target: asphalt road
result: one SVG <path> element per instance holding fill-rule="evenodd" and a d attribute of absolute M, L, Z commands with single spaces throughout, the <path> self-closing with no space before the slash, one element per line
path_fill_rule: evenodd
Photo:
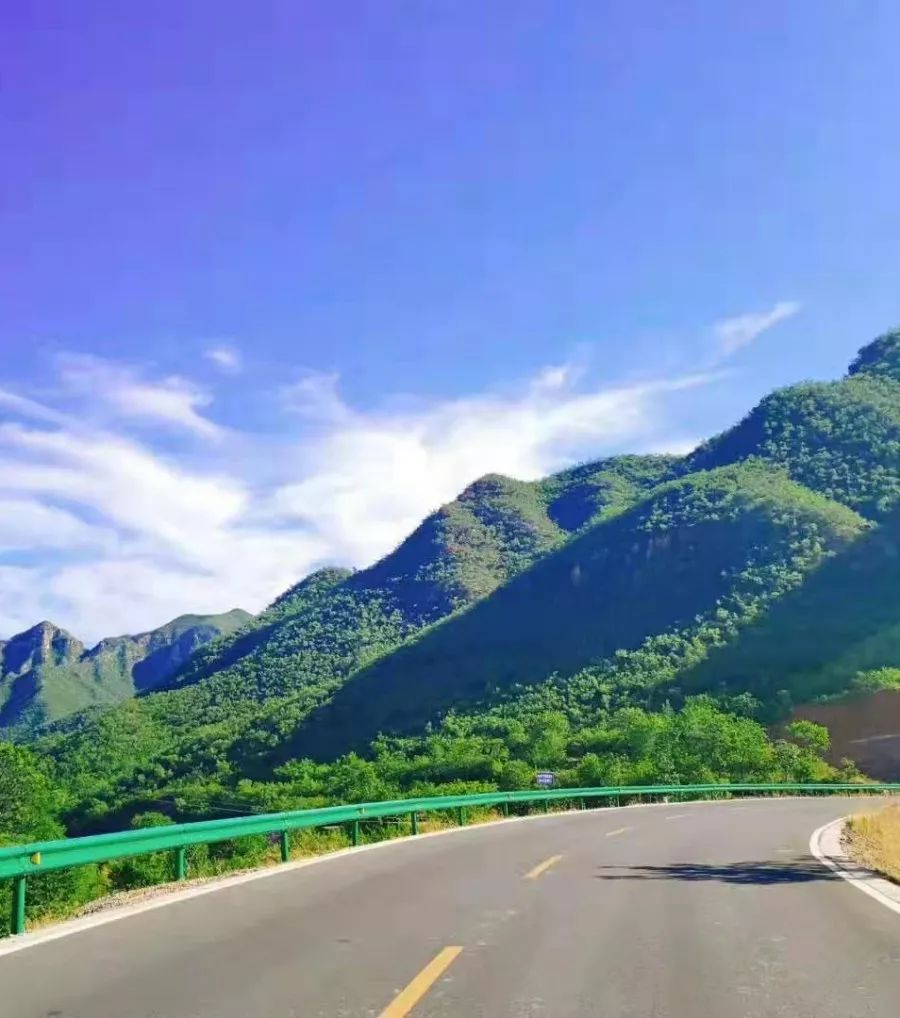
<path fill-rule="evenodd" d="M 756 1016 L 896 1018 L 900 1004 L 900 918 L 817 863 L 807 851 L 813 829 L 860 806 L 859 800 L 818 799 L 661 806 L 543 817 L 391 845 L 228 888 L 0 957 L 0 1015 L 5 1018 L 398 1018 L 541 1016 L 545 1018 L 748 1018 Z"/>

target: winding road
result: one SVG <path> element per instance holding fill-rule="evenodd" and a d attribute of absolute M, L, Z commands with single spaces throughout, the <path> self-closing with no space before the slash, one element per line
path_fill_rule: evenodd
<path fill-rule="evenodd" d="M 447 1018 L 525 1018 L 749 1018 L 780 1015 L 796 1018 L 896 1018 L 900 1004 L 900 916 L 860 893 L 808 854 L 812 830 L 863 805 L 860 800 L 822 798 L 664 805 L 592 811 L 501 823 L 354 852 L 177 902 L 0 957 L 0 1014 L 5 1018 L 358 1018 Z"/>

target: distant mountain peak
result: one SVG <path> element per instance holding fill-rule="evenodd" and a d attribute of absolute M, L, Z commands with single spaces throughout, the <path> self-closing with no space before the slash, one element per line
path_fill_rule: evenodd
<path fill-rule="evenodd" d="M 71 637 L 71 633 L 49 620 L 42 620 L 20 634 L 18 636 L 26 636 L 30 634 L 63 634 Z"/>
<path fill-rule="evenodd" d="M 253 617 L 238 608 L 219 615 L 183 615 L 150 632 L 104 638 L 89 650 L 74 636 L 51 621 L 43 620 L 6 641 L 0 641 L 0 728 L 23 724 L 38 724 L 79 710 L 92 704 L 117 701 L 154 686 L 166 678 L 187 659 L 196 648 L 221 635 L 238 629 Z"/>
<path fill-rule="evenodd" d="M 505 475 L 497 473 L 488 473 L 471 482 L 458 496 L 458 501 L 469 500 L 496 493 L 523 483 Z"/>
<path fill-rule="evenodd" d="M 84 645 L 67 631 L 47 620 L 43 620 L 28 629 L 11 637 L 3 646 L 0 675 L 20 672 L 26 668 L 40 666 L 55 666 L 77 660 L 84 652 Z"/>
<path fill-rule="evenodd" d="M 48 645 L 53 642 L 74 645 L 83 650 L 83 645 L 73 634 L 52 622 L 47 620 L 42 620 L 23 632 L 13 635 L 7 642 L 7 646 L 19 645 L 26 646 Z"/>

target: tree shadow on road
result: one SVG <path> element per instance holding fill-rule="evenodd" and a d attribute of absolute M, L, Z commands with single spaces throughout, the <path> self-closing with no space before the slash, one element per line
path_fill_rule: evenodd
<path fill-rule="evenodd" d="M 790 861 L 749 861 L 719 864 L 699 863 L 677 863 L 666 865 L 618 866 L 610 865 L 600 866 L 596 878 L 603 880 L 678 880 L 690 882 L 715 881 L 732 884 L 755 885 L 779 885 L 840 879 L 837 874 L 811 859 L 799 859 Z"/>

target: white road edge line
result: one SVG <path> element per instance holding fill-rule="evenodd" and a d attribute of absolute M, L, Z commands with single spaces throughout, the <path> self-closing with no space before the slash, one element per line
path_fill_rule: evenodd
<path fill-rule="evenodd" d="M 872 871 L 856 865 L 842 854 L 833 856 L 823 848 L 822 843 L 825 838 L 829 838 L 840 849 L 840 831 L 848 816 L 830 822 L 816 829 L 810 837 L 809 848 L 812 855 L 821 863 L 852 885 L 894 912 L 900 915 L 900 888 Z M 842 864 L 841 860 L 846 860 L 846 865 Z"/>
<path fill-rule="evenodd" d="M 671 808 L 673 803 L 639 803 L 622 806 L 599 807 L 583 811 L 575 810 L 503 819 L 381 841 L 297 860 L 216 880 L 194 887 L 162 894 L 158 897 L 131 905 L 125 905 L 78 918 L 55 923 L 32 932 L 0 939 L 0 958 L 19 951 L 162 907 L 249 882 L 291 872 L 308 866 L 340 859 L 361 852 L 442 836 L 477 831 L 504 824 L 547 821 L 562 817 L 589 816 L 617 811 Z M 696 808 L 727 805 L 734 800 L 709 799 L 682 803 L 681 808 Z M 796 797 L 776 797 L 763 796 L 744 798 L 747 803 L 771 804 L 796 801 Z"/>

